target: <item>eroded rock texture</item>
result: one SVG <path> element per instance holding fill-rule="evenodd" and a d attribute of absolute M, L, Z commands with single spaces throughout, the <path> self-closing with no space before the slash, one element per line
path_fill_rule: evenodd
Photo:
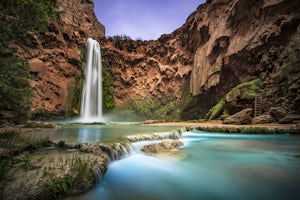
<path fill-rule="evenodd" d="M 181 116 L 185 119 L 203 117 L 207 111 L 231 89 L 239 83 L 258 78 L 264 82 L 264 95 L 268 100 L 265 104 L 266 111 L 273 106 L 283 106 L 288 110 L 298 110 L 299 100 L 299 56 L 295 55 L 292 56 L 285 52 L 299 52 L 299 41 L 300 1 L 280 0 L 215 0 L 208 1 L 191 14 L 184 25 L 169 35 L 163 35 L 156 41 L 115 41 L 109 40 L 104 42 L 104 50 L 116 77 L 114 93 L 116 104 L 120 105 L 130 99 L 141 99 L 151 97 L 160 98 L 173 96 L 177 100 L 178 106 L 182 106 L 183 111 Z M 180 104 L 188 83 L 190 87 L 190 93 L 195 97 L 186 105 Z M 282 75 L 282 68 L 287 62 L 295 71 L 287 75 Z"/>
<path fill-rule="evenodd" d="M 103 39 L 104 33 L 104 28 L 97 20 L 94 14 L 92 1 L 73 1 L 61 0 L 59 7 L 61 14 L 61 19 L 54 21 L 49 21 L 48 31 L 39 37 L 29 33 L 28 38 L 24 43 L 24 47 L 17 47 L 21 57 L 29 60 L 33 77 L 31 82 L 35 89 L 35 94 L 33 104 L 33 111 L 40 109 L 56 113 L 64 113 L 67 99 L 67 90 L 68 84 L 81 74 L 81 65 L 82 59 L 80 51 L 84 47 L 84 42 L 89 36 L 101 41 L 104 62 L 112 67 L 115 80 L 112 86 L 113 94 L 116 105 L 120 106 L 129 100 L 141 100 L 149 98 L 157 99 L 165 103 L 173 100 L 181 111 L 181 119 L 197 119 L 205 116 L 208 110 L 220 100 L 231 89 L 240 83 L 259 78 L 263 83 L 263 93 L 267 101 L 263 103 L 266 112 L 272 107 L 283 107 L 287 113 L 295 112 L 300 114 L 300 77 L 299 73 L 300 29 L 300 0 L 209 0 L 188 17 L 184 25 L 170 34 L 164 34 L 156 41 L 110 40 Z"/>
<path fill-rule="evenodd" d="M 97 20 L 93 10 L 94 4 L 90 1 L 85 1 L 77 0 L 71 1 L 67 0 L 63 0 L 59 1 L 58 10 L 60 14 L 60 18 L 57 20 L 49 20 L 48 25 L 48 31 L 47 31 L 41 35 L 36 35 L 32 33 L 28 33 L 28 37 L 23 46 L 17 46 L 19 56 L 27 60 L 31 68 L 31 73 L 33 76 L 31 83 L 34 88 L 34 96 L 32 106 L 32 111 L 45 111 L 58 114 L 64 113 L 67 96 L 67 88 L 69 83 L 76 77 L 81 76 L 82 59 L 82 52 L 84 49 L 84 43 L 89 36 L 98 39 L 104 36 L 104 26 L 100 24 Z"/>

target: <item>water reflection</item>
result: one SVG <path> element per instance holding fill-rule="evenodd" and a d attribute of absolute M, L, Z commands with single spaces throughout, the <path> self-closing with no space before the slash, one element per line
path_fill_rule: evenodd
<path fill-rule="evenodd" d="M 181 149 L 189 156 L 185 159 L 173 161 L 159 159 L 147 156 L 140 151 L 124 159 L 112 163 L 104 176 L 102 188 L 96 188 L 83 195 L 73 198 L 78 200 L 101 199 L 101 200 L 150 199 L 178 200 L 185 199 L 193 200 L 204 199 L 215 199 L 230 200 L 234 199 L 253 200 L 251 199 L 262 200 L 269 199 L 276 200 L 287 199 L 291 200 L 299 198 L 300 192 L 298 188 L 300 184 L 300 160 L 295 156 L 299 155 L 300 139 L 299 137 L 276 135 L 253 135 L 199 134 L 195 130 L 194 132 L 185 134 L 182 140 L 185 144 Z M 135 145 L 136 149 L 143 145 Z"/>
<path fill-rule="evenodd" d="M 100 141 L 101 133 L 101 129 L 91 129 L 83 128 L 79 128 L 78 131 L 78 142 L 85 143 L 87 143 L 95 141 Z"/>

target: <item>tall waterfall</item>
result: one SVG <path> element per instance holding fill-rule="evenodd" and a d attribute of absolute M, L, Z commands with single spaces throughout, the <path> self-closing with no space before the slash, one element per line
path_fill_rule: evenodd
<path fill-rule="evenodd" d="M 84 78 L 82 90 L 81 108 L 80 113 L 80 121 L 87 122 L 94 122 L 102 120 L 102 69 L 101 56 L 100 47 L 99 43 L 95 40 L 88 38 L 86 44 L 86 58 L 85 63 Z"/>

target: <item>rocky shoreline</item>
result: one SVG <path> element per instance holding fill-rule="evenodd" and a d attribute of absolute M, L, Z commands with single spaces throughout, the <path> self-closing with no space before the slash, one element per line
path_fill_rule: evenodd
<path fill-rule="evenodd" d="M 14 131 L 11 129 L 6 132 L 0 132 L 1 144 L 0 148 L 1 166 L 1 196 L 5 199 L 60 199 L 67 196 L 73 196 L 84 192 L 94 187 L 101 182 L 101 177 L 107 170 L 110 162 L 120 159 L 130 154 L 133 150 L 131 143 L 135 142 L 148 140 L 152 141 L 165 139 L 178 140 L 181 136 L 181 131 L 174 131 L 166 133 L 145 134 L 130 136 L 122 139 L 122 142 L 94 144 L 82 143 L 68 143 L 64 141 L 55 142 L 51 141 L 47 138 L 39 139 L 28 138 L 24 133 Z"/>
<path fill-rule="evenodd" d="M 277 123 L 255 124 L 245 124 L 241 125 L 233 124 L 225 124 L 220 120 L 212 120 L 210 121 L 196 121 L 174 122 L 164 122 L 149 124 L 143 124 L 146 126 L 170 126 L 185 127 L 190 129 L 194 128 L 200 130 L 202 130 L 208 132 L 212 132 L 235 133 L 240 133 L 255 134 L 259 133 L 264 134 L 287 134 L 285 133 L 294 134 L 300 134 L 300 124 L 283 124 Z"/>
<path fill-rule="evenodd" d="M 120 140 L 121 142 L 92 144 L 84 143 L 70 143 L 63 141 L 54 142 L 47 138 L 30 138 L 24 132 L 35 130 L 39 130 L 38 126 L 46 127 L 61 128 L 57 125 L 53 126 L 46 123 L 37 123 L 37 126 L 1 128 L 0 133 L 1 178 L 1 192 L 4 199 L 57 199 L 67 196 L 72 196 L 86 191 L 99 184 L 101 177 L 107 170 L 110 162 L 125 157 L 134 151 L 132 143 L 144 141 L 163 141 L 154 143 L 143 146 L 141 150 L 148 155 L 158 157 L 165 159 L 180 159 L 186 156 L 178 148 L 184 144 L 177 139 L 180 139 L 183 131 L 187 131 L 194 129 L 210 132 L 237 133 L 282 134 L 300 134 L 300 128 L 299 124 L 265 124 L 243 125 L 232 125 L 224 124 L 220 121 L 208 121 L 204 122 L 179 122 L 131 123 L 143 126 L 170 126 L 183 127 L 175 131 L 149 134 L 130 135 Z"/>

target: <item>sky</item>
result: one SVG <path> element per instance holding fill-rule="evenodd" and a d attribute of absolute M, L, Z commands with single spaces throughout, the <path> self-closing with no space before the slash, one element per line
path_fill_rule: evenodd
<path fill-rule="evenodd" d="M 106 36 L 109 36 L 125 34 L 133 39 L 137 39 L 150 40 L 159 38 L 161 34 L 167 34 L 172 32 L 183 25 L 190 14 L 197 9 L 197 7 L 205 2 L 205 0 L 94 0 L 95 9 L 95 13 L 98 19 L 106 28 Z"/>

